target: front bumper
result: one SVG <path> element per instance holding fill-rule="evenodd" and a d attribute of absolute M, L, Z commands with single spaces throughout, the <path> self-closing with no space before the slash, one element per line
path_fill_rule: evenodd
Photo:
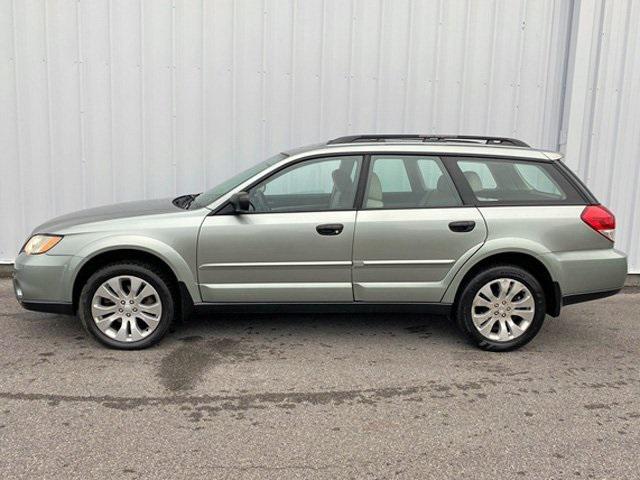
<path fill-rule="evenodd" d="M 19 303 L 25 308 L 30 310 L 57 313 L 73 314 L 70 263 L 72 256 L 58 255 L 28 255 L 21 253 L 16 259 L 14 266 L 13 279 L 14 292 Z"/>

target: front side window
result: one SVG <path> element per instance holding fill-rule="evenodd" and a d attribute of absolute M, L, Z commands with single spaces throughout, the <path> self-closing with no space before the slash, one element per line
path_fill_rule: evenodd
<path fill-rule="evenodd" d="M 359 156 L 343 156 L 341 157 L 330 157 L 305 161 L 290 166 L 278 172 L 250 189 L 249 193 L 253 211 L 259 213 L 294 212 L 336 210 L 345 210 L 354 208 L 354 203 L 357 187 L 358 176 L 363 158 Z"/>
<path fill-rule="evenodd" d="M 462 203 L 452 181 L 438 157 L 379 155 L 374 155 L 371 159 L 371 166 L 367 183 L 363 209 L 390 209 L 444 207 L 460 206 Z"/>
<path fill-rule="evenodd" d="M 579 195 L 551 164 L 546 163 L 524 162 L 494 159 L 460 159 L 457 163 L 475 196 L 478 201 L 489 204 L 564 203 L 581 200 Z"/>

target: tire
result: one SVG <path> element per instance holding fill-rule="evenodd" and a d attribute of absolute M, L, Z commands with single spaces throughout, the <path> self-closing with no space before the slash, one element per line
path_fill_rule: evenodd
<path fill-rule="evenodd" d="M 127 261 L 106 265 L 91 275 L 81 290 L 78 308 L 78 314 L 85 330 L 101 343 L 112 348 L 126 350 L 133 350 L 146 348 L 156 343 L 166 334 L 177 312 L 177 295 L 170 278 L 160 270 L 153 266 L 142 262 Z M 109 286 L 104 288 L 107 281 Z"/>
<path fill-rule="evenodd" d="M 509 264 L 492 266 L 478 273 L 464 285 L 455 309 L 457 323 L 459 327 L 473 344 L 482 349 L 492 351 L 507 351 L 516 349 L 526 344 L 534 338 L 542 326 L 545 318 L 546 300 L 543 289 L 536 277 L 521 267 Z M 514 295 L 510 301 L 510 295 Z"/>

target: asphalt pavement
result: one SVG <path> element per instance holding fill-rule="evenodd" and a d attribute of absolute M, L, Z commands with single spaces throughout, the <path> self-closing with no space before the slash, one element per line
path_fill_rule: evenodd
<path fill-rule="evenodd" d="M 74 317 L 26 312 L 15 301 L 8 279 L 0 279 L 0 478 L 190 478 L 287 478 L 524 479 L 579 478 L 638 479 L 640 475 L 640 287 L 627 288 L 615 297 L 565 308 L 559 319 L 548 318 L 539 336 L 525 348 L 511 353 L 486 353 L 468 345 L 447 319 L 410 314 L 322 315 L 270 315 L 222 314 L 217 317 L 197 317 L 175 326 L 164 342 L 146 351 L 124 352 L 106 349 L 89 338 Z"/>

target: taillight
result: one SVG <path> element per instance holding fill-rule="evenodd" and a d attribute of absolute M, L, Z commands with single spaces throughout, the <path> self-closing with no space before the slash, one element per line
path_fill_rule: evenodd
<path fill-rule="evenodd" d="M 615 234 L 615 217 L 613 213 L 605 207 L 601 205 L 589 205 L 582 211 L 581 218 L 587 225 L 613 242 Z"/>

